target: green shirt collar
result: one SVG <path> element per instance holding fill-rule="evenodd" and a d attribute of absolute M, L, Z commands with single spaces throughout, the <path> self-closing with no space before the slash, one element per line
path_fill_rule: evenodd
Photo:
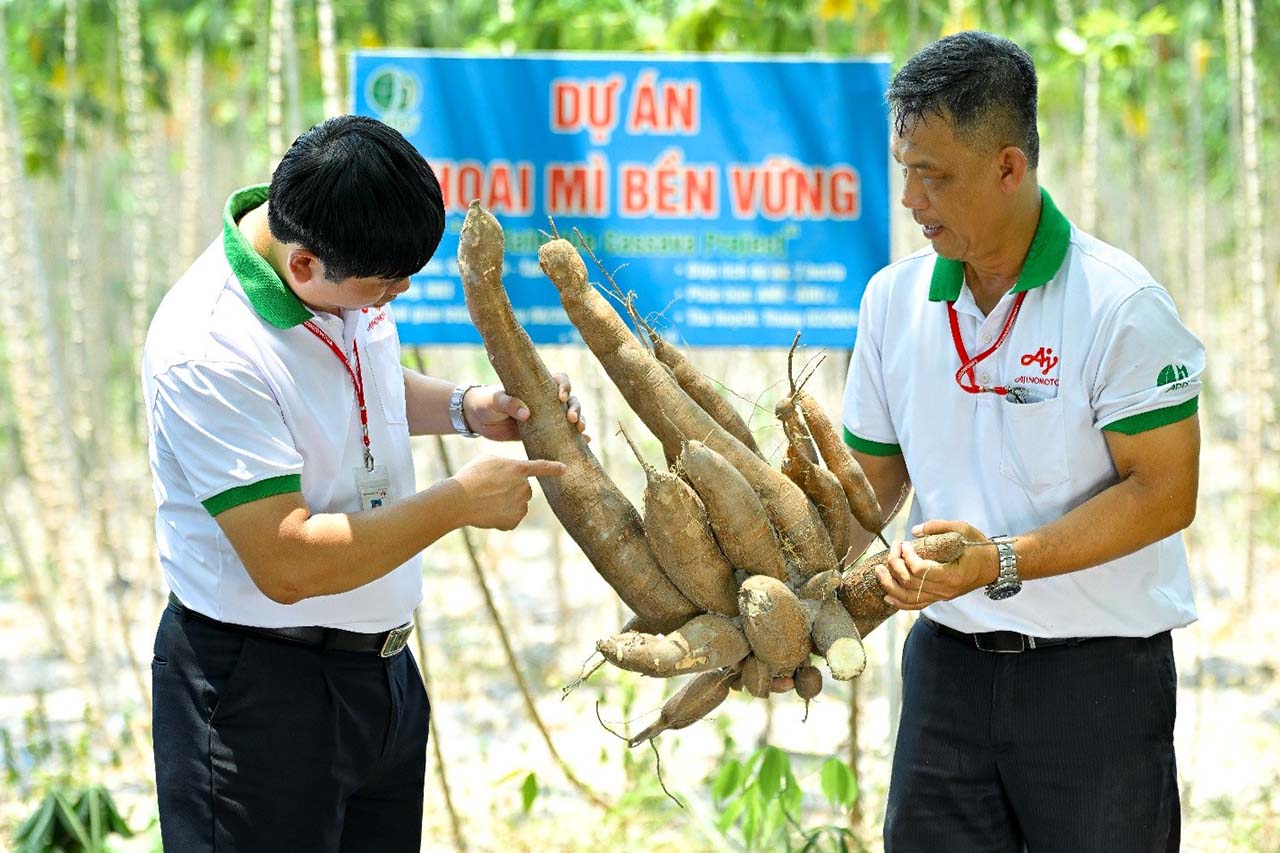
<path fill-rule="evenodd" d="M 1024 292 L 1046 284 L 1057 274 L 1066 256 L 1070 239 L 1070 223 L 1054 204 L 1048 192 L 1041 187 L 1042 207 L 1038 224 L 1018 279 L 1011 292 Z M 964 266 L 962 262 L 938 256 L 935 262 L 928 299 L 932 301 L 953 301 L 957 299 L 964 283 Z"/>
<path fill-rule="evenodd" d="M 246 212 L 266 202 L 268 198 L 268 183 L 239 189 L 228 198 L 223 214 L 224 236 L 224 251 L 230 266 L 259 316 L 268 323 L 280 329 L 288 329 L 312 318 L 312 314 L 303 303 L 283 282 L 272 267 L 252 246 L 237 225 L 237 219 Z"/>

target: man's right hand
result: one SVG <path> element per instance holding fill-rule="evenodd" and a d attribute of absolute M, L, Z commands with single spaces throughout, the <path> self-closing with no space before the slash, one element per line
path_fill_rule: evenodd
<path fill-rule="evenodd" d="M 548 460 L 529 460 L 490 456 L 480 456 L 467 463 L 451 478 L 463 489 L 465 506 L 462 512 L 464 523 L 469 526 L 507 531 L 514 529 L 526 515 L 532 494 L 529 478 L 544 476 L 562 476 L 567 469 L 564 463 Z"/>

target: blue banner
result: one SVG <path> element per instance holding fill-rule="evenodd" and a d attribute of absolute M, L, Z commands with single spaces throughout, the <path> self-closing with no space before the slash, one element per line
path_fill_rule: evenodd
<path fill-rule="evenodd" d="M 535 256 L 551 216 L 562 237 L 578 231 L 625 291 L 635 291 L 641 313 L 653 316 L 666 337 L 694 346 L 787 346 L 800 329 L 807 345 L 849 349 L 853 342 L 859 301 L 868 278 L 889 261 L 887 61 L 782 58 L 755 59 L 587 54 L 540 54 L 494 58 L 423 51 L 361 51 L 352 55 L 353 110 L 396 126 L 427 158 L 441 181 L 448 215 L 446 235 L 435 257 L 396 302 L 400 336 L 407 343 L 479 343 L 466 310 L 456 264 L 457 237 L 468 203 L 477 198 L 499 218 L 506 235 L 505 283 L 519 317 L 535 343 L 563 343 L 578 340 Z M 593 281 L 605 280 L 587 259 Z"/>

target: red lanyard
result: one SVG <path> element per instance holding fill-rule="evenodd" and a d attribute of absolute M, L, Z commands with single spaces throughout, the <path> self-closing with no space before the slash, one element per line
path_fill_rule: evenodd
<path fill-rule="evenodd" d="M 973 394 L 984 392 L 992 392 L 1004 396 L 1010 392 L 1006 386 L 979 386 L 974 375 L 975 366 L 989 357 L 1005 342 L 1011 331 L 1027 294 L 1027 290 L 1018 294 L 1001 331 L 993 345 L 986 350 L 971 358 L 964 346 L 960 333 L 958 315 L 954 308 L 954 302 L 947 302 L 952 337 L 961 365 L 955 376 L 956 381 L 964 391 Z"/>
<path fill-rule="evenodd" d="M 367 471 L 373 471 L 374 464 L 368 427 L 368 421 L 363 382 L 357 343 L 353 341 L 354 369 L 341 347 L 331 339 L 329 335 L 311 319 L 302 324 L 310 332 L 328 346 L 345 367 L 354 386 L 361 428 L 364 454 L 364 466 Z"/>

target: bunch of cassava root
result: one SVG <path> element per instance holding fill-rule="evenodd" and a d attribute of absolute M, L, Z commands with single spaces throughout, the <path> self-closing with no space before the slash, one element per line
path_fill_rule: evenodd
<path fill-rule="evenodd" d="M 884 520 L 875 493 L 817 401 L 796 386 L 776 407 L 789 443 L 780 471 L 768 464 L 740 416 L 685 357 L 633 314 L 651 341 L 647 346 L 589 280 L 584 262 L 573 244 L 557 237 L 540 247 L 539 264 L 558 290 L 567 315 L 635 413 L 661 442 L 670 470 L 659 470 L 641 458 L 647 477 L 643 518 L 606 474 L 584 439 L 568 421 L 554 381 L 516 317 L 502 283 L 503 233 L 497 220 L 473 202 L 463 225 L 457 257 L 468 309 L 504 388 L 527 403 L 531 415 L 519 430 L 528 456 L 565 462 L 564 476 L 539 480 L 551 509 L 594 566 L 636 615 L 620 634 L 601 641 L 597 651 L 618 667 L 656 677 L 696 675 L 666 702 L 657 721 L 629 740 L 633 747 L 666 730 L 686 727 L 719 706 L 732 686 L 765 697 L 775 676 L 793 677 L 797 693 L 807 701 L 821 691 L 822 674 L 809 663 L 812 652 L 825 657 L 832 678 L 846 681 L 861 674 L 867 663 L 861 639 L 891 614 L 873 570 L 888 559 L 885 551 L 850 564 Z M 965 544 L 956 533 L 917 540 L 920 556 L 946 563 L 958 558 Z"/>

